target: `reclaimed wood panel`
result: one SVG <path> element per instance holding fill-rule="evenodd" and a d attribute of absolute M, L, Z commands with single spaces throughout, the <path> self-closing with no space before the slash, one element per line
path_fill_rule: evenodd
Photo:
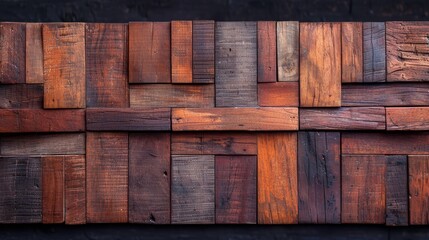
<path fill-rule="evenodd" d="M 46 224 L 59 223 L 63 223 L 64 221 L 65 210 L 64 199 L 64 160 L 62 156 L 46 156 L 41 158 L 42 172 L 42 222 Z"/>
<path fill-rule="evenodd" d="M 277 68 L 278 81 L 299 81 L 299 74 L 300 56 L 299 58 L 300 41 L 299 37 L 300 31 L 300 27 L 299 22 L 295 21 L 278 21 L 277 24 Z"/>
<path fill-rule="evenodd" d="M 216 176 L 216 223 L 219 224 L 244 223 L 256 223 L 257 219 L 257 167 L 256 156 L 216 156 L 215 162 Z"/>
<path fill-rule="evenodd" d="M 341 23 L 300 23 L 300 107 L 337 107 L 341 106 Z"/>
<path fill-rule="evenodd" d="M 429 130 L 429 107 L 387 107 L 386 110 L 386 120 L 387 130 L 395 130 L 410 131 L 408 130 L 416 131 L 420 131 Z M 427 97 L 429 98 L 429 92 Z"/>
<path fill-rule="evenodd" d="M 427 183 L 429 180 L 429 155 L 424 155 L 420 156 L 412 155 L 408 157 L 408 168 L 409 193 L 410 225 L 425 225 L 429 224 L 429 188 L 427 187 Z"/>
<path fill-rule="evenodd" d="M 65 208 L 65 224 L 82 224 L 86 223 L 86 161 L 84 155 L 71 155 L 69 156 L 64 156 L 64 176 L 65 184 L 64 182 Z"/>
<path fill-rule="evenodd" d="M 217 107 L 257 107 L 257 27 L 256 22 L 217 22 L 215 29 L 215 37 L 216 41 L 215 46 L 216 66 L 215 70 L 216 104 Z"/>
<path fill-rule="evenodd" d="M 408 175 L 407 156 L 395 156 L 387 156 L 386 177 L 386 225 L 391 226 L 407 226 L 409 213 L 408 212 L 408 192 L 407 179 Z"/>
<path fill-rule="evenodd" d="M 25 35 L 26 37 L 25 50 L 25 54 L 26 84 L 39 84 L 44 83 L 43 70 L 43 52 L 42 29 L 42 23 L 26 23 L 26 31 Z"/>
<path fill-rule="evenodd" d="M 363 25 L 363 82 L 386 82 L 386 53 L 385 22 L 364 22 Z"/>
<path fill-rule="evenodd" d="M 203 130 L 208 131 L 231 131 L 238 130 L 255 131 L 290 130 L 298 130 L 298 108 L 275 108 L 267 107 L 265 108 L 210 108 L 206 109 L 192 108 L 176 108 L 172 109 L 172 131 L 199 131 Z"/>
<path fill-rule="evenodd" d="M 170 223 L 170 133 L 130 133 L 129 138 L 129 217 L 129 223 L 149 223 L 166 224 Z"/>
<path fill-rule="evenodd" d="M 171 158 L 172 169 L 171 192 L 171 222 L 175 224 L 210 224 L 215 223 L 215 163 L 213 155 L 200 155 L 196 156 L 190 155 L 172 155 Z"/>
<path fill-rule="evenodd" d="M 342 22 L 341 25 L 341 37 L 342 49 L 341 47 L 342 55 L 341 57 L 342 61 L 342 83 L 363 82 L 363 26 L 361 22 Z"/>
<path fill-rule="evenodd" d="M 39 84 L 9 84 L 7 85 L 0 85 L 0 109 L 17 109 L 24 108 L 39 109 L 43 108 L 43 85 Z"/>
<path fill-rule="evenodd" d="M 277 82 L 277 63 L 276 54 L 277 50 L 276 46 L 277 42 L 276 31 L 276 21 L 258 21 L 257 23 L 258 39 L 257 37 L 258 53 L 258 68 L 257 72 L 258 76 L 258 82 Z"/>
<path fill-rule="evenodd" d="M 192 22 L 192 65 L 193 63 L 192 73 L 193 83 L 214 83 L 215 75 L 215 33 L 215 22 L 211 20 L 196 20 Z"/>
<path fill-rule="evenodd" d="M 10 84 L 25 83 L 26 79 L 26 62 L 25 58 L 26 50 L 26 32 L 25 23 L 8 23 L 4 22 L 0 24 L 0 84 Z"/>
<path fill-rule="evenodd" d="M 291 224 L 298 223 L 298 188 L 297 165 L 297 132 L 291 132 L 289 133 L 281 132 L 275 133 L 261 133 L 257 134 L 258 146 L 257 166 L 258 170 L 258 224 Z"/>
<path fill-rule="evenodd" d="M 192 58 L 193 54 L 192 49 L 192 21 L 171 21 L 171 66 L 172 70 L 171 75 L 172 83 L 192 83 L 192 75 L 193 63 Z"/>
<path fill-rule="evenodd" d="M 258 105 L 261 107 L 299 107 L 299 82 L 277 82 L 275 83 L 258 83 Z"/>

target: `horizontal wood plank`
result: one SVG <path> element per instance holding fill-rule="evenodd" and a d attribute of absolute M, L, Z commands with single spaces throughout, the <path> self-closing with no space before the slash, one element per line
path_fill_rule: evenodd
<path fill-rule="evenodd" d="M 386 110 L 386 118 L 387 130 L 414 131 L 420 131 L 429 130 L 429 107 L 387 107 Z M 428 96 L 429 99 L 429 93 Z"/>
<path fill-rule="evenodd" d="M 299 107 L 299 82 L 277 82 L 275 83 L 258 83 L 258 105 L 262 107 Z"/>
<path fill-rule="evenodd" d="M 43 108 L 43 85 L 39 84 L 9 84 L 7 85 L 0 85 L 0 109 L 18 109 L 22 108 L 39 109 Z"/>

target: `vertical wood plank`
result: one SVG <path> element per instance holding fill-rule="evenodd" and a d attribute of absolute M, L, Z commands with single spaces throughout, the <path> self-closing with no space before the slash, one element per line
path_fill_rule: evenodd
<path fill-rule="evenodd" d="M 386 225 L 391 226 L 404 226 L 408 225 L 408 192 L 407 179 L 408 175 L 407 156 L 387 156 L 386 179 Z"/>
<path fill-rule="evenodd" d="M 257 24 L 258 37 L 257 41 L 258 49 L 258 78 L 258 82 L 277 82 L 277 75 L 276 52 L 277 51 L 276 44 L 276 21 L 258 21 Z"/>
<path fill-rule="evenodd" d="M 300 59 L 299 54 L 300 42 L 299 38 L 300 34 L 300 27 L 299 22 L 293 21 L 285 21 L 281 22 L 277 22 L 277 67 L 278 81 L 299 81 L 299 63 Z"/>
<path fill-rule="evenodd" d="M 193 67 L 192 58 L 192 21 L 171 21 L 171 58 L 172 70 L 171 77 L 173 83 L 192 83 L 192 71 Z"/>
<path fill-rule="evenodd" d="M 39 84 L 14 84 L 12 85 L 0 85 L 0 109 L 27 108 L 35 109 L 39 109 L 43 108 L 43 85 Z"/>
<path fill-rule="evenodd" d="M 214 50 L 215 40 L 214 38 L 215 34 L 215 22 L 210 20 L 197 20 L 193 21 L 192 32 L 192 49 L 193 53 L 192 57 L 193 67 L 192 71 L 193 79 L 193 83 L 214 83 L 215 75 L 215 48 Z"/>
<path fill-rule="evenodd" d="M 26 23 L 26 48 L 25 56 L 26 62 L 25 66 L 26 72 L 26 84 L 36 84 L 44 82 L 43 73 L 43 56 L 42 27 L 42 23 Z"/>
<path fill-rule="evenodd" d="M 363 25 L 363 57 L 364 61 L 363 66 L 364 70 L 363 81 L 366 82 L 386 82 L 386 53 L 385 30 L 385 22 L 364 22 Z"/>
<path fill-rule="evenodd" d="M 8 84 L 25 83 L 25 42 L 26 37 L 25 36 L 26 33 L 25 28 L 25 23 L 0 23 L 0 84 Z"/>
<path fill-rule="evenodd" d="M 409 187 L 409 189 L 410 225 L 425 225 L 429 224 L 429 189 L 427 184 L 429 181 L 429 155 L 409 155 L 408 158 Z"/>
<path fill-rule="evenodd" d="M 84 155 L 72 155 L 64 157 L 65 199 L 65 224 L 82 224 L 86 223 L 86 163 Z"/>
<path fill-rule="evenodd" d="M 42 158 L 42 222 L 46 224 L 59 223 L 64 223 L 64 159 L 62 156 L 46 156 Z"/>
<path fill-rule="evenodd" d="M 342 57 L 342 83 L 363 82 L 363 28 L 361 22 L 342 22 L 341 27 Z"/>

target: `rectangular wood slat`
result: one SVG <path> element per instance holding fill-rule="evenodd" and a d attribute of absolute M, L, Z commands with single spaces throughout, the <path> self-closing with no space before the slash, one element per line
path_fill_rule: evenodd
<path fill-rule="evenodd" d="M 386 116 L 387 130 L 393 130 L 410 131 L 408 130 L 416 131 L 420 131 L 429 130 L 429 107 L 387 107 L 386 110 Z M 429 92 L 428 97 L 429 99 Z"/>
<path fill-rule="evenodd" d="M 423 155 L 419 156 L 415 155 L 408 156 L 408 169 L 409 177 L 408 175 L 409 188 L 410 225 L 425 225 L 429 224 L 429 188 L 427 187 L 427 183 L 429 180 L 429 155 Z"/>
<path fill-rule="evenodd" d="M 258 76 L 258 82 L 277 82 L 277 75 L 276 50 L 277 52 L 276 43 L 276 21 L 258 21 L 257 24 L 258 37 L 257 41 L 258 49 L 258 68 L 257 72 Z"/>
<path fill-rule="evenodd" d="M 41 158 L 42 164 L 42 222 L 46 224 L 59 223 L 63 223 L 64 221 L 65 210 L 64 199 L 64 158 L 61 156 L 46 156 Z"/>
<path fill-rule="evenodd" d="M 299 107 L 299 82 L 277 82 L 275 83 L 258 83 L 258 105 L 262 107 Z"/>
<path fill-rule="evenodd" d="M 404 226 L 408 225 L 408 215 L 409 217 L 408 208 L 408 192 L 407 179 L 408 175 L 407 156 L 387 156 L 386 179 L 386 225 L 391 226 Z"/>
<path fill-rule="evenodd" d="M 7 85 L 0 85 L 0 109 L 15 109 L 24 108 L 39 109 L 43 108 L 43 85 L 39 84 L 9 84 Z"/>
<path fill-rule="evenodd" d="M 44 82 L 43 73 L 43 53 L 42 30 L 42 23 L 26 23 L 26 31 L 25 54 L 26 84 L 39 84 Z"/>
<path fill-rule="evenodd" d="M 192 58 L 193 66 L 192 71 L 193 83 L 214 83 L 215 75 L 215 48 L 214 50 L 215 40 L 214 38 L 215 34 L 215 22 L 211 20 L 197 20 L 192 22 L 192 52 L 193 50 Z"/>
<path fill-rule="evenodd" d="M 385 22 L 364 22 L 363 27 L 363 82 L 386 82 L 386 52 L 385 29 Z"/>
<path fill-rule="evenodd" d="M 363 27 L 361 22 L 342 22 L 341 25 L 342 53 L 342 83 L 363 82 Z"/>
<path fill-rule="evenodd" d="M 69 156 L 64 156 L 64 172 L 65 184 L 64 189 L 65 193 L 65 224 L 82 224 L 86 223 L 86 163 L 84 155 L 71 155 Z"/>
<path fill-rule="evenodd" d="M 1 22 L 0 27 L 0 84 L 9 84 L 26 83 L 26 62 L 25 58 L 26 48 L 26 32 L 25 23 L 13 23 Z"/>
<path fill-rule="evenodd" d="M 192 21 L 171 21 L 171 66 L 172 70 L 171 75 L 172 83 L 192 83 L 192 71 L 193 67 L 192 56 L 193 55 L 192 48 Z"/>
<path fill-rule="evenodd" d="M 277 69 L 278 81 L 299 81 L 299 67 L 300 55 L 299 57 L 300 39 L 299 35 L 300 33 L 300 26 L 299 22 L 295 21 L 278 21 L 277 24 Z"/>

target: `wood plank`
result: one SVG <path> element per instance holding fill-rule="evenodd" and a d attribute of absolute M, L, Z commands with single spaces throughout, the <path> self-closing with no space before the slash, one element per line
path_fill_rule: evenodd
<path fill-rule="evenodd" d="M 277 67 L 278 81 L 299 81 L 299 54 L 300 42 L 299 37 L 300 27 L 299 22 L 295 21 L 278 21 L 277 24 L 277 59 L 278 65 Z"/>
<path fill-rule="evenodd" d="M 48 24 L 44 24 L 42 28 L 43 34 L 44 81 L 44 108 L 86 108 L 85 99 L 86 93 L 85 88 L 86 84 L 85 77 L 85 24 L 81 23 L 52 23 Z"/>
<path fill-rule="evenodd" d="M 429 188 L 427 187 L 427 183 L 429 180 L 429 155 L 415 156 L 417 155 L 408 156 L 409 190 L 410 223 L 410 225 L 425 225 L 429 224 Z"/>
<path fill-rule="evenodd" d="M 221 155 L 257 155 L 257 142 L 256 135 L 252 133 L 240 132 L 176 132 L 172 134 L 171 141 L 171 153 L 177 155 L 206 155 L 210 154 Z"/>
<path fill-rule="evenodd" d="M 87 109 L 86 116 L 86 121 L 87 129 L 91 131 L 155 131 L 170 130 L 171 126 L 171 113 L 169 108 L 156 108 L 134 109 L 103 108 L 102 108 Z"/>
<path fill-rule="evenodd" d="M 320 130 L 385 130 L 386 126 L 385 109 L 382 107 L 344 107 L 340 108 L 335 108 L 331 109 L 327 108 L 300 109 L 300 130 L 311 130 L 315 129 Z"/>
<path fill-rule="evenodd" d="M 294 132 L 287 133 L 283 132 L 275 133 L 260 133 L 257 135 L 258 143 L 258 206 L 258 224 L 289 224 L 298 223 L 298 189 L 297 166 L 297 134 Z"/>
<path fill-rule="evenodd" d="M 276 45 L 276 21 L 258 21 L 257 23 L 258 39 L 257 37 L 258 53 L 258 71 L 257 69 L 258 79 L 257 77 L 258 82 L 277 82 L 277 73 L 276 54 L 277 50 Z"/>
<path fill-rule="evenodd" d="M 26 38 L 25 23 L 8 23 L 4 22 L 0 24 L 0 84 L 8 84 L 25 83 L 25 71 L 26 67 L 25 62 L 25 47 L 26 45 L 25 40 Z"/>
<path fill-rule="evenodd" d="M 42 222 L 45 224 L 60 223 L 64 222 L 65 207 L 64 202 L 64 158 L 61 156 L 46 156 L 41 159 L 42 163 Z"/>
<path fill-rule="evenodd" d="M 397 130 L 406 131 L 404 130 L 420 131 L 429 130 L 429 107 L 387 107 L 386 110 L 386 118 L 387 130 Z"/>
<path fill-rule="evenodd" d="M 417 154 L 429 154 L 429 135 L 427 132 L 405 133 L 368 133 L 346 132 L 342 134 L 342 154 L 394 154 L 398 155 Z"/>
<path fill-rule="evenodd" d="M 300 23 L 300 107 L 337 107 L 341 106 L 341 23 Z"/>
<path fill-rule="evenodd" d="M 203 130 L 208 131 L 232 131 L 236 130 L 255 131 L 260 131 L 264 130 L 268 131 L 275 130 L 298 130 L 298 108 L 275 108 L 267 107 L 265 108 L 211 108 L 207 109 L 191 108 L 176 108 L 172 109 L 172 127 L 173 131 L 199 131 Z"/>
<path fill-rule="evenodd" d="M 6 157 L 0 159 L 0 223 L 42 223 L 42 193 L 41 186 L 42 182 L 41 169 L 41 163 L 40 158 L 28 157 Z"/>
<path fill-rule="evenodd" d="M 214 83 L 215 75 L 215 48 L 214 50 L 215 40 L 214 38 L 215 34 L 215 22 L 211 20 L 197 20 L 193 21 L 192 38 L 192 49 L 193 53 L 192 57 L 193 63 L 193 67 L 192 71 L 193 75 L 193 83 Z"/>
<path fill-rule="evenodd" d="M 129 135 L 129 222 L 134 223 L 153 223 L 166 224 L 170 223 L 170 133 L 133 133 Z"/>
<path fill-rule="evenodd" d="M 170 48 L 170 22 L 129 22 L 129 83 L 171 83 Z"/>
<path fill-rule="evenodd" d="M 23 156 L 38 155 L 70 155 L 85 154 L 85 133 L 64 133 L 60 134 L 23 134 L 8 136 L 0 136 L 0 154 L 4 156 L 11 155 Z"/>
<path fill-rule="evenodd" d="M 363 82 L 363 29 L 362 22 L 342 22 L 341 25 L 342 36 L 341 34 L 342 48 L 342 83 Z"/>
<path fill-rule="evenodd" d="M 86 27 L 85 37 L 86 45 L 86 89 L 87 93 L 86 98 L 87 107 L 112 107 L 125 108 L 129 106 L 128 77 L 128 24 L 122 24 L 88 23 Z"/>
<path fill-rule="evenodd" d="M 193 67 L 192 56 L 193 55 L 192 48 L 192 21 L 171 21 L 171 69 L 172 67 L 171 78 L 173 83 L 192 83 L 192 71 Z"/>
<path fill-rule="evenodd" d="M 65 224 L 86 224 L 86 163 L 84 155 L 72 155 L 70 156 L 64 156 L 65 192 Z"/>
<path fill-rule="evenodd" d="M 30 109 L 2 109 L 0 112 L 1 117 L 0 120 L 0 133 L 34 132 L 77 132 L 85 130 L 85 110 L 52 110 Z"/>
<path fill-rule="evenodd" d="M 196 156 L 190 155 L 171 155 L 172 163 L 171 200 L 171 222 L 175 224 L 208 224 L 215 223 L 215 164 L 213 155 L 200 155 Z"/>
<path fill-rule="evenodd" d="M 211 84 L 198 85 L 170 84 L 144 84 L 140 85 L 130 85 L 130 104 L 131 108 L 158 107 L 198 107 L 205 108 L 214 107 L 214 90 L 214 86 Z"/>
<path fill-rule="evenodd" d="M 385 30 L 385 22 L 364 22 L 363 25 L 363 82 L 386 82 L 386 53 Z"/>
<path fill-rule="evenodd" d="M 44 82 L 43 73 L 43 53 L 42 30 L 42 23 L 26 23 L 26 48 L 25 57 L 26 61 L 25 65 L 26 73 L 26 84 L 39 84 Z"/>
<path fill-rule="evenodd" d="M 429 30 L 428 22 L 386 22 L 386 46 L 387 54 L 386 58 L 387 62 L 387 81 L 429 81 L 429 74 L 427 70 L 429 66 L 427 55 L 429 51 L 427 34 Z"/>
<path fill-rule="evenodd" d="M 340 132 L 298 132 L 298 159 L 299 219 L 299 223 L 324 224 L 337 224 L 341 223 L 341 175 L 340 152 Z"/>
<path fill-rule="evenodd" d="M 407 160 L 407 156 L 387 156 L 386 179 L 386 225 L 391 226 L 404 226 L 408 225 L 408 190 L 407 181 L 408 173 Z"/>
<path fill-rule="evenodd" d="M 25 84 L 15 84 L 11 85 L 0 85 L 0 109 L 11 109 L 28 108 L 41 109 L 43 106 L 43 85 L 39 84 L 31 84 L 33 85 Z"/>
<path fill-rule="evenodd" d="M 256 223 L 257 219 L 257 169 L 256 156 L 216 156 L 215 162 L 216 176 L 216 223 L 219 224 L 244 223 Z"/>
<path fill-rule="evenodd" d="M 386 156 L 374 156 L 369 155 L 365 156 L 354 156 L 342 155 L 342 211 L 341 222 L 347 224 L 351 223 L 370 224 L 384 224 L 386 219 L 385 192 Z"/>
<path fill-rule="evenodd" d="M 86 202 L 86 219 L 88 223 L 123 223 L 128 222 L 128 133 L 114 133 L 106 132 L 100 133 L 92 132 L 88 132 L 86 142 L 86 172 L 87 176 L 86 187 L 87 191 Z"/>
<path fill-rule="evenodd" d="M 380 84 L 375 83 L 371 84 L 361 84 L 351 85 L 347 84 L 342 86 L 342 106 L 425 106 L 429 105 L 429 99 L 428 95 L 429 89 L 429 83 L 396 83 Z"/>
<path fill-rule="evenodd" d="M 299 82 L 277 82 L 275 83 L 258 83 L 258 105 L 262 107 L 299 107 Z"/>
<path fill-rule="evenodd" d="M 216 107 L 253 107 L 257 106 L 257 29 L 256 22 L 217 22 L 215 30 L 216 72 L 215 76 L 216 98 Z"/>

